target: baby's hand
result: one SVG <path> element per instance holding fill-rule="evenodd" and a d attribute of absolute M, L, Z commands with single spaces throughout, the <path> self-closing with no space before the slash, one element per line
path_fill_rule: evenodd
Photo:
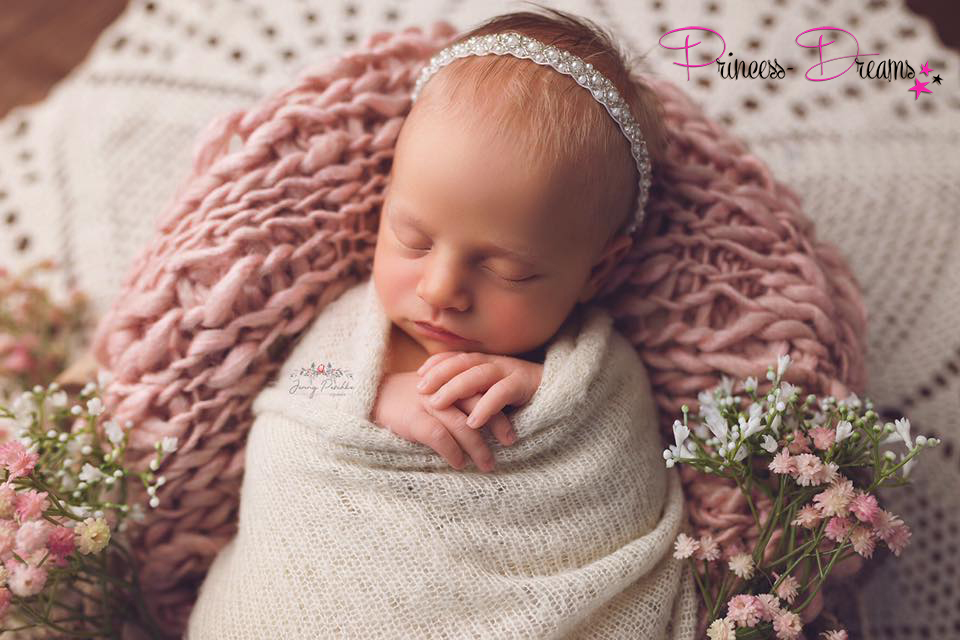
<path fill-rule="evenodd" d="M 428 405 L 426 397 L 415 393 L 414 388 L 419 376 L 414 372 L 386 374 L 383 380 L 372 410 L 372 421 L 409 441 L 423 444 L 431 448 L 447 460 L 454 468 L 461 470 L 465 467 L 464 451 L 468 452 L 478 468 L 485 471 L 493 471 L 495 457 L 479 432 L 466 426 L 466 411 L 472 410 L 480 399 L 480 394 L 457 402 L 457 406 L 440 409 L 436 409 Z M 508 418 L 499 412 L 490 422 L 491 432 L 504 445 L 513 444 L 512 427 Z"/>
<path fill-rule="evenodd" d="M 543 369 L 542 364 L 512 357 L 475 352 L 447 351 L 430 356 L 416 372 L 423 378 L 418 386 L 420 393 L 433 394 L 428 402 L 434 408 L 441 409 L 460 399 L 483 393 L 482 397 L 471 412 L 466 424 L 473 428 L 481 428 L 494 415 L 508 405 L 519 406 L 527 403 L 540 386 Z"/>

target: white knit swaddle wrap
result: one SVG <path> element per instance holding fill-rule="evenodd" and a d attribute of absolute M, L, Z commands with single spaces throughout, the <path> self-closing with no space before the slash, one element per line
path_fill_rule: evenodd
<path fill-rule="evenodd" d="M 453 470 L 433 449 L 401 438 L 367 420 L 376 395 L 391 325 L 369 278 L 345 292 L 322 311 L 286 361 L 275 384 L 263 389 L 253 404 L 255 419 L 248 437 L 237 536 L 215 557 L 190 619 L 187 640 L 258 638 L 559 638 L 688 639 L 694 636 L 696 601 L 691 576 L 672 555 L 672 543 L 680 529 L 683 504 L 679 477 L 663 465 L 654 404 L 646 371 L 630 343 L 613 329 L 610 315 L 596 307 L 572 314 L 547 348 L 541 385 L 530 402 L 509 415 L 519 438 L 513 447 L 502 447 L 484 430 L 498 463 L 494 473 Z M 299 377 L 299 388 L 289 393 L 300 371 L 315 362 L 343 370 L 334 387 L 320 388 L 322 378 Z M 318 388 L 311 398 L 305 389 L 312 381 Z"/>

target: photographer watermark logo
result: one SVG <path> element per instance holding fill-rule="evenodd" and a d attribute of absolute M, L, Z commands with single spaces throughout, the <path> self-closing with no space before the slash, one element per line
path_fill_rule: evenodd
<path fill-rule="evenodd" d="M 301 367 L 298 372 L 292 372 L 288 375 L 292 382 L 288 389 L 289 394 L 293 395 L 298 394 L 305 395 L 313 399 L 316 393 L 332 396 L 343 396 L 355 388 L 352 384 L 353 374 L 347 369 L 336 367 L 330 362 L 318 365 L 312 361 L 308 367 Z"/>

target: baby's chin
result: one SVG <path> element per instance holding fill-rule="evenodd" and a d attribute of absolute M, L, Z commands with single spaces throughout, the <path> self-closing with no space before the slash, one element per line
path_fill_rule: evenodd
<path fill-rule="evenodd" d="M 418 340 L 427 353 L 428 357 L 440 353 L 452 351 L 459 351 L 507 356 L 529 361 L 543 363 L 546 351 L 546 344 L 524 352 L 519 352 L 515 349 L 511 350 L 506 350 L 488 346 L 482 342 L 472 341 L 468 343 L 453 343 L 437 340 Z"/>

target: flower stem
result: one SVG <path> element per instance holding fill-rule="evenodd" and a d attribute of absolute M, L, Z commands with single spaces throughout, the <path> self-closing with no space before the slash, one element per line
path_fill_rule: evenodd
<path fill-rule="evenodd" d="M 797 611 L 802 611 L 812 600 L 824 582 L 829 573 L 841 554 L 840 552 L 850 548 L 850 543 L 843 543 L 833 550 L 831 559 L 826 568 L 825 572 L 821 571 L 821 576 L 814 589 L 810 593 L 806 599 L 799 607 Z M 843 556 L 848 557 L 851 553 Z"/>

